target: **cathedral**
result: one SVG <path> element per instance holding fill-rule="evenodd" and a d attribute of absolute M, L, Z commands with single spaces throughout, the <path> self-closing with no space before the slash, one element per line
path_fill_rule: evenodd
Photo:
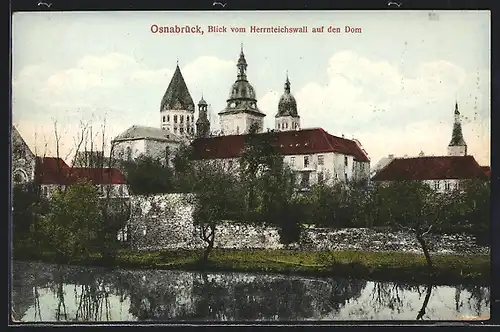
<path fill-rule="evenodd" d="M 162 159 L 169 164 L 172 153 L 181 143 L 190 144 L 193 148 L 195 157 L 200 160 L 224 160 L 229 164 L 237 165 L 237 161 L 244 149 L 246 135 L 252 129 L 265 138 L 272 138 L 273 143 L 283 156 L 285 161 L 297 172 L 298 181 L 306 187 L 316 182 L 325 180 L 352 181 L 364 181 L 369 179 L 370 159 L 358 140 L 335 136 L 330 134 L 321 128 L 302 128 L 296 100 L 291 91 L 291 83 L 287 73 L 284 85 L 284 90 L 277 106 L 275 117 L 275 128 L 271 130 L 264 130 L 264 119 L 267 115 L 259 109 L 255 90 L 248 78 L 248 65 L 242 46 L 237 63 L 236 79 L 231 87 L 225 108 L 218 113 L 220 124 L 220 132 L 214 135 L 208 116 L 208 104 L 202 96 L 198 104 L 198 116 L 195 121 L 195 106 L 193 100 L 178 64 L 160 104 L 160 127 L 133 126 L 112 140 L 114 158 L 120 159 L 133 159 L 142 154 Z"/>

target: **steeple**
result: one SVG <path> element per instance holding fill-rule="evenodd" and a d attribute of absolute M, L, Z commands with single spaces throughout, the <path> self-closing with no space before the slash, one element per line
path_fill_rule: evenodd
<path fill-rule="evenodd" d="M 202 97 L 198 104 L 199 113 L 198 118 L 196 122 L 196 136 L 197 138 L 208 137 L 210 133 L 210 123 L 208 117 L 208 105 L 206 101 L 204 99 L 202 94 Z"/>
<path fill-rule="evenodd" d="M 300 130 L 300 118 L 298 114 L 297 107 L 297 103 L 294 97 L 291 93 L 291 85 L 287 70 L 286 74 L 286 78 L 284 86 L 284 92 L 279 101 L 278 106 L 278 111 L 275 117 L 275 129 L 280 131 L 287 130 Z"/>
<path fill-rule="evenodd" d="M 286 72 L 285 92 L 286 93 L 290 94 L 290 83 L 288 75 L 288 69 Z"/>
<path fill-rule="evenodd" d="M 467 155 L 467 146 L 464 139 L 462 131 L 460 116 L 460 112 L 458 106 L 458 102 L 456 101 L 454 113 L 454 123 L 451 140 L 448 146 L 448 155 L 458 156 L 463 155 Z"/>
<path fill-rule="evenodd" d="M 247 79 L 246 72 L 247 68 L 247 64 L 244 53 L 243 48 L 243 42 L 241 45 L 241 49 L 239 58 L 237 64 L 238 71 L 237 80 L 241 80 L 246 81 Z"/>
<path fill-rule="evenodd" d="M 171 80 L 161 102 L 161 106 L 160 111 L 171 110 L 185 110 L 194 113 L 195 109 L 194 103 L 184 79 L 179 66 L 177 62 L 177 65 Z"/>

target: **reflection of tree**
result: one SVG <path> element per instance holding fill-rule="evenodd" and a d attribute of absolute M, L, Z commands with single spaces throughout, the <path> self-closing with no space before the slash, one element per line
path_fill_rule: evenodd
<path fill-rule="evenodd" d="M 426 295 L 422 304 L 421 308 L 418 313 L 416 320 L 421 320 L 425 314 L 426 313 L 425 309 L 426 310 L 431 294 L 433 286 L 432 284 L 428 284 L 426 288 Z"/>
<path fill-rule="evenodd" d="M 64 320 L 67 320 L 67 315 L 65 301 L 64 295 L 65 295 L 62 282 L 58 282 L 57 285 L 57 291 L 58 305 L 56 311 L 56 320 L 59 321 L 61 320 L 61 306 L 63 311 L 62 314 L 64 316 Z"/>
<path fill-rule="evenodd" d="M 370 296 L 370 303 L 371 307 L 374 312 L 378 312 L 384 308 L 388 308 L 401 314 L 404 304 L 404 298 L 402 294 L 404 286 L 398 283 L 380 282 L 374 282 L 373 289 Z"/>
<path fill-rule="evenodd" d="M 489 288 L 475 285 L 466 288 L 470 294 L 468 301 L 469 306 L 471 309 L 475 309 L 475 314 L 478 316 L 483 316 L 483 310 L 485 307 L 489 307 L 490 303 L 490 293 Z"/>

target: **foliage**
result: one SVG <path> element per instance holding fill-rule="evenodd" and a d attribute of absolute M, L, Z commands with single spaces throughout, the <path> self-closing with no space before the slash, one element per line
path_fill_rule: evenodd
<path fill-rule="evenodd" d="M 60 256 L 65 257 L 69 257 L 88 256 L 90 253 L 101 245 L 102 216 L 99 204 L 99 194 L 96 187 L 87 183 L 80 183 L 64 188 L 66 189 L 55 192 L 50 202 L 50 212 L 41 217 L 41 225 L 40 225 L 45 243 Z"/>
<path fill-rule="evenodd" d="M 195 225 L 200 227 L 200 238 L 208 244 L 201 259 L 206 261 L 214 245 L 216 228 L 230 212 L 242 209 L 240 196 L 241 190 L 237 176 L 228 167 L 224 161 L 208 161 L 194 164 L 196 179 L 194 190 L 195 195 L 194 204 L 193 219 Z"/>
<path fill-rule="evenodd" d="M 156 159 L 148 156 L 141 155 L 134 161 L 128 163 L 126 167 L 127 179 L 131 192 L 140 195 L 147 195 L 171 192 L 173 188 L 173 173 L 172 169 L 166 166 L 160 159 Z"/>
<path fill-rule="evenodd" d="M 196 182 L 196 173 L 195 165 L 193 162 L 192 148 L 189 146 L 183 144 L 177 149 L 173 159 L 174 183 L 176 191 L 181 192 L 190 193 L 192 192 Z"/>
<path fill-rule="evenodd" d="M 39 192 L 39 188 L 33 183 L 26 183 L 24 184 L 17 184 L 13 186 L 12 199 L 13 243 L 14 249 L 27 249 L 32 248 L 37 245 L 39 217 L 42 213 L 48 209 L 47 202 L 40 197 Z"/>

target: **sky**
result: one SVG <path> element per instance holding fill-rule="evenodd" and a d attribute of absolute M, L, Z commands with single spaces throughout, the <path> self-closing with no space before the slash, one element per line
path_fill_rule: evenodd
<path fill-rule="evenodd" d="M 423 151 L 425 155 L 446 155 L 452 131 L 455 102 L 459 104 L 468 151 L 481 165 L 490 165 L 490 13 L 486 11 L 382 11 L 204 12 L 50 12 L 15 13 L 13 17 L 12 42 L 12 122 L 35 153 L 55 156 L 54 122 L 60 138 L 59 155 L 70 160 L 83 125 L 91 123 L 97 146 L 101 144 L 103 131 L 107 148 L 111 139 L 133 125 L 160 127 L 160 102 L 178 62 L 195 104 L 203 97 L 210 104 L 212 129 L 220 127 L 217 113 L 224 108 L 237 72 L 236 64 L 242 43 L 248 65 L 248 79 L 256 91 L 259 109 L 266 114 L 264 127 L 273 128 L 279 98 L 283 92 L 287 71 L 291 84 L 291 90 L 297 101 L 302 128 L 321 127 L 331 134 L 359 140 L 369 155 L 372 166 L 388 154 L 414 156 Z M 180 34 L 152 33 L 153 24 L 160 26 L 199 26 L 204 33 Z M 250 27 L 308 27 L 308 33 L 251 33 Z M 227 28 L 226 33 L 208 33 L 210 25 Z M 361 28 L 361 33 L 344 33 L 345 26 Z M 342 33 L 328 33 L 329 26 L 341 28 Z M 231 27 L 245 27 L 247 32 L 232 32 Z M 312 29 L 323 27 L 325 32 L 312 33 Z"/>

